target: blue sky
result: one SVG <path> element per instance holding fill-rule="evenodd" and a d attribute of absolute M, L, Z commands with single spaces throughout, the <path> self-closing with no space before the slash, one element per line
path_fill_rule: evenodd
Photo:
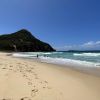
<path fill-rule="evenodd" d="M 27 29 L 33 33 L 33 35 L 42 40 L 49 43 L 55 48 L 59 50 L 78 49 L 100 49 L 100 5 L 100 1 L 98 0 L 0 0 L 0 33 L 2 34 L 14 32 L 23 28 Z"/>

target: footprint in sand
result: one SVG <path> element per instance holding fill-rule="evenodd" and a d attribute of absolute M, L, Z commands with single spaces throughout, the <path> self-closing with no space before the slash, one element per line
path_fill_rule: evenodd
<path fill-rule="evenodd" d="M 41 81 L 40 84 L 42 84 L 42 88 L 45 89 L 52 89 L 52 87 L 48 86 L 48 82 L 46 81 Z"/>
<path fill-rule="evenodd" d="M 29 70 L 25 70 L 30 73 L 33 71 Z"/>
<path fill-rule="evenodd" d="M 0 99 L 1 100 L 13 100 L 11 99 L 7 98 L 9 99 Z"/>
<path fill-rule="evenodd" d="M 27 75 L 23 74 L 23 77 L 27 77 Z"/>
<path fill-rule="evenodd" d="M 32 85 L 32 82 L 28 82 L 28 85 Z"/>
<path fill-rule="evenodd" d="M 5 69 L 7 68 L 3 68 L 1 69 Z"/>
<path fill-rule="evenodd" d="M 11 64 L 9 67 L 13 67 Z"/>
<path fill-rule="evenodd" d="M 31 90 L 31 95 L 32 97 L 36 96 L 37 92 L 38 94 L 38 89 L 35 89 Z"/>
<path fill-rule="evenodd" d="M 20 100 L 32 100 L 28 97 L 23 97 L 25 98 L 21 98 Z"/>
<path fill-rule="evenodd" d="M 49 82 L 45 81 L 43 82 L 47 83 Z"/>
<path fill-rule="evenodd" d="M 36 75 L 35 78 L 35 79 L 39 79 Z"/>
<path fill-rule="evenodd" d="M 35 76 L 35 79 L 39 79 L 37 74 L 34 73 L 33 75 Z"/>

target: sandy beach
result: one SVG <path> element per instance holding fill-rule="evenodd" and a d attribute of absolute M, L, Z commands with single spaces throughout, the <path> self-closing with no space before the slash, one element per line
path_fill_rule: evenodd
<path fill-rule="evenodd" d="M 100 77 L 95 76 L 87 74 L 77 71 L 63 67 L 55 65 L 38 62 L 26 59 L 22 59 L 13 57 L 12 56 L 8 56 L 7 53 L 0 53 L 0 100 L 100 100 Z"/>

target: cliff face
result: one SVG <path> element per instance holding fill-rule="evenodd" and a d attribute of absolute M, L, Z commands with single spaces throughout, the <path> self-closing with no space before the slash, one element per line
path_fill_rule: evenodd
<path fill-rule="evenodd" d="M 11 51 L 26 52 L 36 52 L 43 51 L 47 52 L 52 51 L 56 51 L 47 43 L 43 42 L 36 38 L 28 31 L 24 29 L 23 29 L 19 31 L 14 33 L 3 35 L 0 36 L 0 50 L 3 51 Z"/>

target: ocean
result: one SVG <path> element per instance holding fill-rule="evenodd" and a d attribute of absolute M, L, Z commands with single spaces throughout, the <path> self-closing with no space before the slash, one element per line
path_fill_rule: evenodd
<path fill-rule="evenodd" d="M 50 63 L 63 66 L 73 68 L 77 70 L 79 70 L 83 72 L 91 73 L 97 75 L 99 75 L 100 77 L 100 52 L 21 52 L 17 53 L 13 53 L 13 57 L 28 58 L 33 59 L 37 59 L 41 62 Z M 38 59 L 37 57 L 38 54 Z"/>
<path fill-rule="evenodd" d="M 46 62 L 53 63 L 58 64 L 56 63 L 60 64 L 60 63 L 65 65 L 65 63 L 71 62 L 74 63 L 72 62 L 76 63 L 74 62 L 79 63 L 81 64 L 82 62 L 83 66 L 85 64 L 86 66 L 86 64 L 90 65 L 88 64 L 92 65 L 91 64 L 95 66 L 99 66 L 100 64 L 100 52 L 96 53 L 96 52 L 91 53 L 91 52 L 86 53 L 88 52 L 21 52 L 17 53 L 14 53 L 13 56 L 27 58 L 36 58 L 38 54 L 38 58 Z"/>

